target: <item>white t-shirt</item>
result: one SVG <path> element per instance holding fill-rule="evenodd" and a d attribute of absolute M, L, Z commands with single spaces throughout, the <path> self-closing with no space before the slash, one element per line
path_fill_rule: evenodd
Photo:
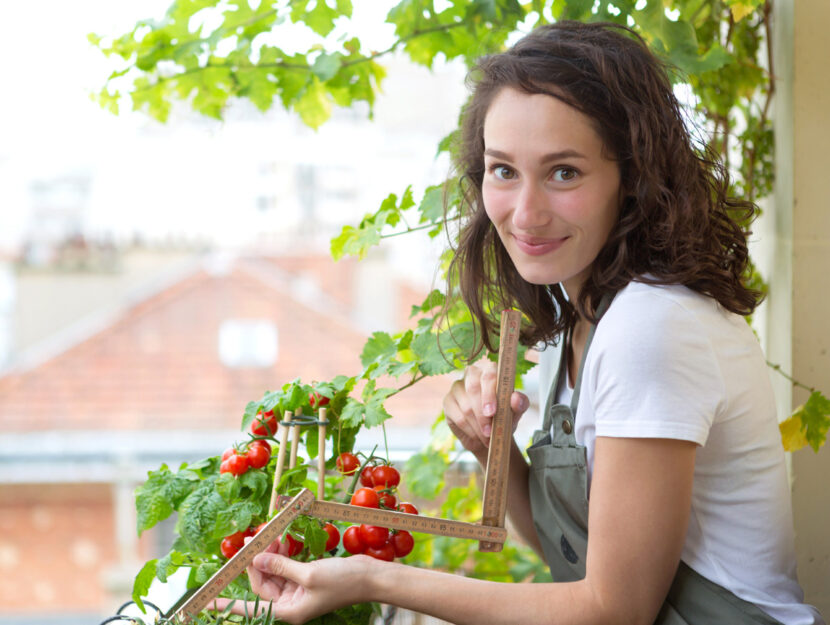
<path fill-rule="evenodd" d="M 691 511 L 682 560 L 694 570 L 788 625 L 824 623 L 816 609 L 802 603 L 804 595 L 796 579 L 793 523 L 789 485 L 768 371 L 757 340 L 743 317 L 724 310 L 715 300 L 680 286 L 655 286 L 632 282 L 618 294 L 599 323 L 585 362 L 574 432 L 577 442 L 587 448 L 589 479 L 593 468 L 595 436 L 681 439 L 697 443 Z M 540 387 L 542 407 L 558 365 L 559 349 L 544 350 L 540 360 Z M 569 396 L 565 384 L 560 384 L 560 395 Z"/>

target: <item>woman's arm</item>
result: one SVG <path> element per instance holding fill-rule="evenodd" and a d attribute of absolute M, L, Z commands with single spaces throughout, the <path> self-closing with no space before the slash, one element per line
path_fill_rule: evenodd
<path fill-rule="evenodd" d="M 260 554 L 249 571 L 253 589 L 265 599 L 275 599 L 275 614 L 292 623 L 300 623 L 344 605 L 369 600 L 392 604 L 460 624 L 511 624 L 519 623 L 571 625 L 652 624 L 667 593 L 680 558 L 689 516 L 696 444 L 668 439 L 601 438 L 597 439 L 589 521 L 590 538 L 586 564 L 587 576 L 579 582 L 540 584 L 510 584 L 477 580 L 358 556 L 320 560 L 305 564 L 272 554 Z"/>

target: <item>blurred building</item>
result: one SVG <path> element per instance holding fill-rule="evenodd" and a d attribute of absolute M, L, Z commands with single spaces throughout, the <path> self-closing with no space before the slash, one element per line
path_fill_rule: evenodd
<path fill-rule="evenodd" d="M 359 353 L 368 334 L 353 312 L 365 294 L 368 277 L 380 287 L 370 290 L 379 309 L 393 311 L 392 322 L 404 328 L 411 305 L 424 295 L 377 263 L 346 260 L 336 264 L 324 256 L 240 256 L 156 249 L 156 271 L 150 271 L 152 250 L 138 248 L 119 252 L 120 273 L 89 270 L 52 273 L 52 283 L 44 283 L 44 271 L 19 267 L 13 272 L 18 289 L 27 299 L 12 313 L 25 318 L 39 310 L 62 307 L 65 300 L 85 299 L 86 288 L 100 300 L 74 304 L 75 319 L 34 341 L 35 329 L 23 334 L 33 339 L 16 353 L 15 364 L 0 377 L 0 577 L 0 623 L 91 623 L 112 612 L 129 594 L 134 577 L 144 560 L 166 554 L 172 541 L 172 522 L 136 538 L 133 491 L 151 469 L 219 454 L 234 441 L 245 438 L 238 428 L 246 403 L 297 377 L 310 381 L 360 373 Z M 387 407 L 395 417 L 388 436 L 398 458 L 422 447 L 448 382 L 435 378 L 389 401 Z M 373 445 L 371 432 L 361 444 Z"/>

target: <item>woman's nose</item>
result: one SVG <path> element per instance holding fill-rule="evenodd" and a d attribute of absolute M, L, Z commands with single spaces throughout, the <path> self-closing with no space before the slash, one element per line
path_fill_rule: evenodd
<path fill-rule="evenodd" d="M 518 228 L 524 230 L 530 230 L 547 225 L 550 217 L 546 202 L 544 191 L 534 184 L 524 184 L 517 195 L 512 217 L 513 225 Z"/>

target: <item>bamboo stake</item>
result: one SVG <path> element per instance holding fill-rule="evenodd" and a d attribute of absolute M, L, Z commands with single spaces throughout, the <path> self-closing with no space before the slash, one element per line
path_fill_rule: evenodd
<path fill-rule="evenodd" d="M 280 431 L 280 440 L 279 447 L 277 451 L 277 462 L 271 496 L 269 507 L 269 518 L 275 513 L 276 502 L 278 497 L 278 488 L 284 468 L 285 456 L 285 448 L 287 444 L 287 440 L 289 427 L 283 424 Z"/>
<path fill-rule="evenodd" d="M 292 420 L 292 431 L 291 436 L 292 436 L 290 456 L 289 469 L 294 469 L 296 466 L 301 426 L 299 422 Z M 302 415 L 302 409 L 298 408 L 295 412 L 296 417 Z"/>
<path fill-rule="evenodd" d="M 324 490 L 325 482 L 325 458 L 326 436 L 326 408 L 322 407 L 319 411 L 318 420 L 319 418 L 318 429 L 318 489 L 317 496 L 318 500 L 323 500 L 325 492 Z"/>

